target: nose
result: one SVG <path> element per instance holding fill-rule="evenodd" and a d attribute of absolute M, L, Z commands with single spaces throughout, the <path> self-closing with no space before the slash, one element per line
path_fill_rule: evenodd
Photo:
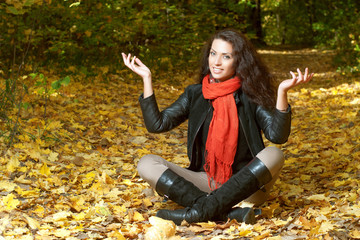
<path fill-rule="evenodd" d="M 222 61 L 221 63 L 221 56 L 216 56 L 215 63 L 215 65 L 221 65 Z"/>

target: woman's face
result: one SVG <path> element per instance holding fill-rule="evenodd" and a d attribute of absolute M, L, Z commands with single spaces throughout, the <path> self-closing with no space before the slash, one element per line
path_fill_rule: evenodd
<path fill-rule="evenodd" d="M 233 65 L 234 63 L 233 49 L 232 44 L 228 42 L 221 39 L 215 39 L 212 43 L 208 59 L 210 71 L 213 77 L 221 82 L 230 79 L 235 73 L 235 69 Z"/>

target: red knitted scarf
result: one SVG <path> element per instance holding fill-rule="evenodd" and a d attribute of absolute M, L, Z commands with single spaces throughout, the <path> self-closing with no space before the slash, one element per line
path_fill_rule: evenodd
<path fill-rule="evenodd" d="M 218 83 L 210 83 L 210 76 L 208 75 L 204 77 L 202 84 L 202 91 L 205 99 L 210 99 L 214 108 L 213 117 L 210 124 L 205 150 L 205 164 L 204 168 L 207 174 L 210 188 L 213 190 L 227 181 L 232 175 L 232 166 L 236 152 L 237 147 L 239 122 L 236 105 L 233 93 L 241 87 L 241 80 L 237 77 Z"/>

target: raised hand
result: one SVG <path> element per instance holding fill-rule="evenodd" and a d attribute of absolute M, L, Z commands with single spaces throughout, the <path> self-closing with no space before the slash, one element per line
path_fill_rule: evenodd
<path fill-rule="evenodd" d="M 131 54 L 126 55 L 125 53 L 122 53 L 123 60 L 125 65 L 134 72 L 143 78 L 147 78 L 151 77 L 151 72 L 149 68 L 144 64 L 142 63 L 140 59 L 138 59 L 135 55 L 131 60 Z"/>
<path fill-rule="evenodd" d="M 294 72 L 290 71 L 291 76 L 292 74 L 292 79 L 288 79 L 281 82 L 278 89 L 286 92 L 292 88 L 298 85 L 309 82 L 314 75 L 314 73 L 309 74 L 308 67 L 307 69 L 306 67 L 304 75 L 300 70 L 301 69 L 297 69 L 298 76 L 296 76 L 296 74 Z"/>
<path fill-rule="evenodd" d="M 122 53 L 123 60 L 125 65 L 130 69 L 141 77 L 142 77 L 144 85 L 144 98 L 151 96 L 153 93 L 151 74 L 151 73 L 150 69 L 144 64 L 142 63 L 140 59 L 139 59 L 134 56 L 131 60 L 131 54 L 126 55 L 125 53 Z"/>
<path fill-rule="evenodd" d="M 288 105 L 287 92 L 292 88 L 301 84 L 309 82 L 314 75 L 314 73 L 309 74 L 308 67 L 307 69 L 306 67 L 304 75 L 298 68 L 297 71 L 298 75 L 296 76 L 295 72 L 289 71 L 293 78 L 285 80 L 280 83 L 278 89 L 278 94 L 277 99 L 276 108 L 281 111 L 286 111 L 288 107 Z"/>

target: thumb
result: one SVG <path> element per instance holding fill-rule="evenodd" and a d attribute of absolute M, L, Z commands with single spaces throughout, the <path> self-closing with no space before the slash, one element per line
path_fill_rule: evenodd
<path fill-rule="evenodd" d="M 144 64 L 143 64 L 141 60 L 138 58 L 135 59 L 135 60 L 138 65 L 143 67 L 144 66 L 146 65 Z"/>

